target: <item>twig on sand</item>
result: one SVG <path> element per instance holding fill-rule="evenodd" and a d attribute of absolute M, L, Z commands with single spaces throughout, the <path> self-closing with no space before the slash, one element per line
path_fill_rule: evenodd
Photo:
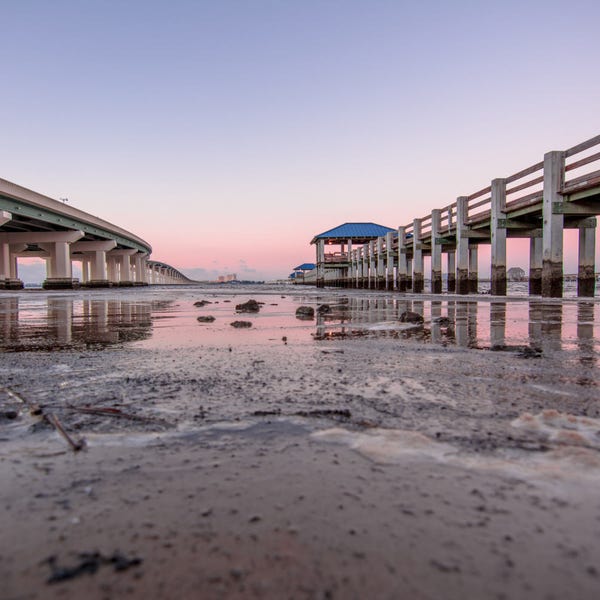
<path fill-rule="evenodd" d="M 56 415 L 52 413 L 44 414 L 43 415 L 47 422 L 49 422 L 63 437 L 67 441 L 74 451 L 78 451 L 86 447 L 86 441 L 82 438 L 75 440 L 70 436 L 61 423 Z"/>
<path fill-rule="evenodd" d="M 154 422 L 157 420 L 151 417 L 142 416 L 126 413 L 117 408 L 107 407 L 77 407 L 69 405 L 61 408 L 81 413 L 102 416 L 107 416 L 145 422 Z"/>
<path fill-rule="evenodd" d="M 1 387 L 0 390 L 5 393 L 10 397 L 19 401 L 27 407 L 31 415 L 36 416 L 40 416 L 46 420 L 69 444 L 74 451 L 78 451 L 82 449 L 87 445 L 83 438 L 76 440 L 70 436 L 56 415 L 50 412 L 46 412 L 38 405 L 10 389 L 5 387 Z"/>
<path fill-rule="evenodd" d="M 29 410 L 30 414 L 36 416 L 42 414 L 42 410 L 40 406 L 36 404 L 31 402 L 16 392 L 8 388 L 4 387 L 0 387 L 0 391 L 4 392 L 10 397 L 20 402 L 26 406 Z"/>

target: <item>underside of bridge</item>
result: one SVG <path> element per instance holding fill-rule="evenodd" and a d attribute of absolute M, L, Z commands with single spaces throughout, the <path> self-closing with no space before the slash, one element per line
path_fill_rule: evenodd
<path fill-rule="evenodd" d="M 184 283 L 189 281 L 183 274 L 166 264 L 147 261 L 153 249 L 149 244 L 137 236 L 115 225 L 58 201 L 0 178 L 0 289 L 19 289 L 24 286 L 18 275 L 18 258 L 40 258 L 46 261 L 47 276 L 43 285 L 47 289 L 72 289 L 82 285 L 90 287 L 129 286 L 142 286 L 151 283 L 163 284 Z M 81 280 L 73 276 L 72 262 L 80 262 L 82 275 Z"/>

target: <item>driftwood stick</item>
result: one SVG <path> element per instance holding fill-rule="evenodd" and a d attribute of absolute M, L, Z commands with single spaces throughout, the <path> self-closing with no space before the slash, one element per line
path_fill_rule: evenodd
<path fill-rule="evenodd" d="M 47 413 L 38 405 L 29 401 L 29 400 L 17 393 L 5 387 L 0 387 L 0 391 L 5 393 L 10 397 L 19 401 L 27 406 L 31 415 L 42 416 L 49 424 L 53 426 L 58 433 L 67 441 L 74 451 L 78 451 L 84 448 L 86 444 L 84 439 L 75 440 L 69 435 L 56 415 L 51 413 Z"/>
<path fill-rule="evenodd" d="M 85 440 L 81 438 L 77 440 L 73 439 L 64 428 L 57 416 L 52 413 L 48 413 L 43 415 L 47 422 L 49 422 L 63 437 L 67 441 L 74 451 L 78 451 L 82 449 L 86 446 Z"/>
<path fill-rule="evenodd" d="M 102 416 L 107 416 L 119 418 L 124 418 L 137 421 L 148 422 L 153 422 L 157 420 L 150 417 L 147 417 L 126 413 L 118 409 L 107 407 L 78 407 L 69 405 L 61 408 L 77 412 Z"/>
<path fill-rule="evenodd" d="M 4 387 L 0 387 L 0 391 L 4 392 L 10 397 L 21 402 L 23 404 L 29 408 L 30 414 L 34 415 L 38 415 L 42 414 L 42 409 L 36 404 L 31 402 L 16 392 L 8 388 Z"/>

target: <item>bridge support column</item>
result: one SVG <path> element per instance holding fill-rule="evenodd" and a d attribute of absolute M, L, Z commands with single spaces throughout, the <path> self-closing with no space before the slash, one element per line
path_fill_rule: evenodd
<path fill-rule="evenodd" d="M 424 279 L 423 258 L 421 236 L 421 219 L 413 219 L 413 267 L 412 271 L 413 275 L 413 282 L 412 284 L 414 293 L 423 293 Z"/>
<path fill-rule="evenodd" d="M 564 202 L 561 193 L 564 181 L 565 154 L 561 151 L 555 151 L 544 154 L 543 209 L 543 240 L 542 252 L 543 256 L 542 271 L 542 297 L 562 297 L 563 291 L 563 233 L 564 219 L 563 214 L 555 214 L 555 205 Z"/>
<path fill-rule="evenodd" d="M 141 266 L 140 268 L 141 284 L 147 287 L 148 283 L 148 279 L 147 258 L 148 254 L 143 254 L 140 258 L 140 262 Z"/>
<path fill-rule="evenodd" d="M 109 280 L 108 269 L 108 258 L 107 253 L 118 245 L 115 240 L 102 241 L 78 242 L 71 245 L 72 256 L 74 257 L 81 252 L 83 255 L 83 263 L 88 269 L 87 278 L 85 281 L 87 287 L 109 287 L 111 284 Z"/>
<path fill-rule="evenodd" d="M 455 292 L 456 288 L 456 255 L 454 250 L 447 252 L 447 292 Z"/>
<path fill-rule="evenodd" d="M 23 288 L 23 282 L 18 277 L 17 258 L 17 254 L 26 248 L 26 244 L 11 244 L 8 234 L 0 234 L 0 289 L 6 289 L 15 290 Z M 4 212 L 4 215 L 9 214 Z"/>
<path fill-rule="evenodd" d="M 108 251 L 107 256 L 107 263 L 110 264 L 111 259 L 114 259 L 115 263 L 118 268 L 118 275 L 116 285 L 123 287 L 133 286 L 134 284 L 132 277 L 131 260 L 131 256 L 136 254 L 138 251 L 134 249 L 113 249 Z"/>
<path fill-rule="evenodd" d="M 494 179 L 491 184 L 491 213 L 490 226 L 491 248 L 491 294 L 505 296 L 507 292 L 506 255 L 506 183 L 504 179 Z"/>
<path fill-rule="evenodd" d="M 50 254 L 50 272 L 43 284 L 43 289 L 73 289 L 79 287 L 79 280 L 72 277 L 72 266 L 70 253 L 69 242 L 63 241 L 55 241 L 44 245 Z"/>
<path fill-rule="evenodd" d="M 135 286 L 142 286 L 143 284 L 142 261 L 143 253 L 139 252 L 136 254 L 131 256 L 131 262 L 133 266 L 133 282 Z"/>
<path fill-rule="evenodd" d="M 385 258 L 383 250 L 383 246 L 384 238 L 381 236 L 376 239 L 377 263 L 377 272 L 376 289 L 385 289 L 386 285 L 385 273 L 384 260 Z"/>
<path fill-rule="evenodd" d="M 110 283 L 114 284 L 118 284 L 118 276 L 117 261 L 115 257 L 108 255 L 107 258 L 107 276 Z"/>
<path fill-rule="evenodd" d="M 393 232 L 388 232 L 386 235 L 386 290 L 394 290 L 394 263 L 393 240 Z"/>
<path fill-rule="evenodd" d="M 579 226 L 578 272 L 577 289 L 578 296 L 583 297 L 593 297 L 595 290 L 595 242 L 596 222 L 596 218 L 588 218 L 581 222 Z"/>
<path fill-rule="evenodd" d="M 87 284 L 90 280 L 90 261 L 87 256 L 83 256 L 81 260 L 81 284 L 83 285 Z"/>
<path fill-rule="evenodd" d="M 469 290 L 469 241 L 466 222 L 468 214 L 468 197 L 458 197 L 457 202 L 456 244 L 456 260 L 457 264 L 456 277 L 456 293 L 461 294 L 468 294 Z"/>
<path fill-rule="evenodd" d="M 131 266 L 130 257 L 127 255 L 121 255 L 117 260 L 119 267 L 119 286 L 130 286 L 134 283 L 132 281 Z"/>
<path fill-rule="evenodd" d="M 108 278 L 106 258 L 106 252 L 102 250 L 95 250 L 92 256 L 91 265 L 91 277 L 87 284 L 96 287 L 108 287 L 110 284 Z"/>
<path fill-rule="evenodd" d="M 407 286 L 407 281 L 408 269 L 406 253 L 406 238 L 405 227 L 401 226 L 397 230 L 398 234 L 397 249 L 398 254 L 397 263 L 396 282 L 397 290 L 400 292 L 406 292 Z"/>
<path fill-rule="evenodd" d="M 532 237 L 530 240 L 530 250 L 529 273 L 529 295 L 541 295 L 542 291 L 542 237 Z"/>
<path fill-rule="evenodd" d="M 0 289 L 18 290 L 23 288 L 23 282 L 18 278 L 17 259 L 16 254 L 25 249 L 25 245 L 13 245 L 6 243 L 0 243 Z"/>
<path fill-rule="evenodd" d="M 0 289 L 6 289 L 6 280 L 9 279 L 10 248 L 8 243 L 0 243 Z M 12 219 L 12 214 L 5 211 L 0 211 L 0 227 Z"/>
<path fill-rule="evenodd" d="M 10 280 L 10 245 L 7 243 L 0 243 L 0 289 L 4 289 L 6 285 L 6 280 Z"/>
<path fill-rule="evenodd" d="M 434 294 L 438 294 L 442 292 L 442 264 L 441 260 L 442 252 L 442 247 L 440 241 L 441 211 L 442 210 L 436 209 L 431 212 L 431 292 Z"/>

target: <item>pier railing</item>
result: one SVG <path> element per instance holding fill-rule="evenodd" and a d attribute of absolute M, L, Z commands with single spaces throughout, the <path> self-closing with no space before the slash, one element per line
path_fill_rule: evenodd
<path fill-rule="evenodd" d="M 563 172 L 561 193 L 569 194 L 600 185 L 600 144 L 600 135 L 568 149 L 564 153 L 565 162 Z M 543 198 L 544 162 L 541 161 L 503 179 L 506 186 L 506 213 L 515 212 L 541 203 Z M 467 205 L 466 224 L 473 226 L 489 221 L 491 214 L 491 184 L 467 196 Z M 456 228 L 457 201 L 441 209 L 440 228 L 439 233 L 450 233 Z M 431 235 L 431 215 L 427 215 L 419 219 L 421 226 L 420 238 L 425 239 Z M 413 233 L 413 222 L 405 226 L 406 233 Z M 575 156 L 577 160 L 569 160 Z"/>
<path fill-rule="evenodd" d="M 578 296 L 594 296 L 595 280 L 595 241 L 596 215 L 600 214 L 600 135 L 565 150 L 545 153 L 544 159 L 507 177 L 495 179 L 489 185 L 398 228 L 398 232 L 378 239 L 359 249 L 354 247 L 351 253 L 341 252 L 325 255 L 324 263 L 348 263 L 347 272 L 336 272 L 337 284 L 345 278 L 349 286 L 372 287 L 404 290 L 405 281 L 417 293 L 423 281 L 423 256 L 430 254 L 432 291 L 441 291 L 442 272 L 441 259 L 442 252 L 447 254 L 448 292 L 469 293 L 477 291 L 478 265 L 478 244 L 491 244 L 491 272 L 492 294 L 506 295 L 506 244 L 509 237 L 530 238 L 530 293 L 551 296 L 562 296 L 563 268 L 563 228 L 579 229 L 579 251 Z"/>

